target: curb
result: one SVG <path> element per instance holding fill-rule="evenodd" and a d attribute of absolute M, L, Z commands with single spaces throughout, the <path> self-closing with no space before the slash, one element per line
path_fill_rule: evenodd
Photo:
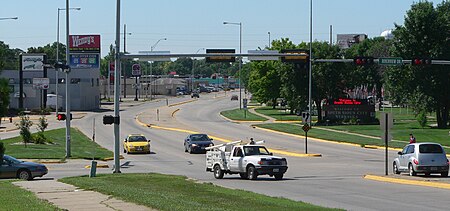
<path fill-rule="evenodd" d="M 99 164 L 98 163 L 97 168 L 109 168 L 108 164 Z M 88 169 L 92 168 L 91 167 L 91 165 L 87 165 L 83 168 Z"/>
<path fill-rule="evenodd" d="M 197 99 L 192 99 L 194 100 L 190 100 L 177 103 L 168 105 L 168 107 L 171 107 L 180 105 L 192 102 L 197 101 Z"/>
<path fill-rule="evenodd" d="M 450 190 L 450 184 L 446 183 L 435 182 L 425 181 L 421 181 L 405 179 L 391 178 L 381 176 L 369 175 L 365 175 L 364 178 L 365 179 L 383 182 L 387 182 L 400 184 L 409 185 L 413 185 L 420 186 L 437 188 L 446 189 Z"/>
<path fill-rule="evenodd" d="M 174 116 L 174 114 L 180 110 L 179 108 L 175 110 L 174 110 L 171 115 L 173 118 Z"/>
<path fill-rule="evenodd" d="M 56 161 L 35 161 L 33 162 L 44 164 L 58 164 L 65 163 L 68 161 L 63 161 L 60 160 Z"/>
<path fill-rule="evenodd" d="M 101 160 L 103 161 L 107 161 L 114 160 L 114 157 L 107 157 L 103 159 Z M 123 155 L 121 155 L 120 154 L 119 159 L 124 159 Z"/>
<path fill-rule="evenodd" d="M 237 120 L 233 120 L 226 117 L 219 113 L 220 116 L 226 120 L 231 122 L 238 123 L 262 123 L 266 121 L 268 120 L 262 121 L 257 120 L 253 121 Z"/>

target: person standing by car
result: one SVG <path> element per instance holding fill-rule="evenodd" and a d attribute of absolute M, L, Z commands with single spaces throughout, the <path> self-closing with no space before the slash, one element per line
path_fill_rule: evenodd
<path fill-rule="evenodd" d="M 416 143 L 416 138 L 412 135 L 414 134 L 410 134 L 410 139 L 409 137 L 410 144 L 415 143 Z"/>

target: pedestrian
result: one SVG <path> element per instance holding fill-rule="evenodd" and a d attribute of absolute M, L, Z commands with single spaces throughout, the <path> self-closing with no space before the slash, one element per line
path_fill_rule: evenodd
<path fill-rule="evenodd" d="M 415 143 L 416 143 L 416 138 L 412 135 L 414 134 L 410 134 L 410 140 L 409 138 L 410 144 Z"/>

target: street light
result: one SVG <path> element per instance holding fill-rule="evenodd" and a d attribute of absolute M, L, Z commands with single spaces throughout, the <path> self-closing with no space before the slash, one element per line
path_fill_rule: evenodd
<path fill-rule="evenodd" d="M 268 32 L 269 43 L 268 48 L 272 47 L 271 46 L 270 32 Z"/>
<path fill-rule="evenodd" d="M 59 62 L 59 36 L 59 23 L 60 11 L 62 10 L 66 10 L 66 8 L 58 8 L 57 19 L 57 41 L 56 58 L 56 62 Z M 56 81 L 55 84 L 56 102 L 56 116 L 58 113 L 58 79 L 59 81 L 58 75 L 58 71 L 59 70 L 55 69 L 55 77 Z M 75 8 L 69 8 L 69 10 L 81 10 L 80 6 Z M 65 47 L 68 48 L 68 46 Z"/>
<path fill-rule="evenodd" d="M 239 55 L 240 53 L 239 60 L 239 92 L 240 96 L 239 97 L 239 108 L 242 109 L 242 98 L 241 81 L 241 74 L 242 58 L 241 54 L 242 46 L 242 24 L 240 21 L 239 23 L 235 22 L 223 22 L 224 25 L 228 25 L 226 24 L 233 25 L 239 25 L 240 31 L 239 35 L 240 39 L 239 43 Z"/>
<path fill-rule="evenodd" d="M 191 92 L 195 91 L 194 90 L 194 70 L 195 64 L 194 66 L 195 62 L 195 58 L 193 58 L 192 63 L 192 69 L 191 78 L 192 76 L 191 85 Z M 195 55 L 196 54 L 201 50 L 205 50 L 205 48 L 200 48 L 196 51 Z"/>
<path fill-rule="evenodd" d="M 152 100 L 153 95 L 152 90 L 153 92 L 152 87 L 152 83 L 151 85 L 152 79 L 152 66 L 153 62 L 152 61 L 148 61 L 150 64 L 150 82 L 149 80 L 150 84 L 150 100 Z M 167 40 L 167 38 L 163 38 L 159 39 L 154 45 L 152 45 L 150 50 L 151 50 L 152 53 L 153 51 L 156 47 L 159 42 L 163 40 Z"/>
<path fill-rule="evenodd" d="M 19 18 L 17 17 L 8 17 L 4 18 L 0 18 L 0 20 L 7 20 L 11 19 L 16 20 Z"/>
<path fill-rule="evenodd" d="M 123 31 L 124 39 L 124 49 L 123 53 L 125 56 L 126 52 L 126 35 L 132 35 L 132 33 L 128 32 L 127 34 L 126 29 L 126 24 L 124 24 L 124 33 Z M 124 79 L 122 80 L 124 80 L 123 85 L 124 83 L 123 94 L 125 99 L 126 97 L 126 71 L 124 67 L 122 70 Z M 108 75 L 108 82 L 110 81 L 109 78 L 110 76 L 110 72 Z"/>

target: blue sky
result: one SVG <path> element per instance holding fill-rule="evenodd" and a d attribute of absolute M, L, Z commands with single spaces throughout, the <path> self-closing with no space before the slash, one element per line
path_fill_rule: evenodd
<path fill-rule="evenodd" d="M 155 50 L 171 51 L 173 53 L 194 53 L 201 48 L 234 48 L 239 51 L 239 26 L 233 25 L 223 25 L 223 21 L 236 22 L 242 22 L 243 29 L 242 52 L 267 46 L 269 41 L 268 31 L 272 40 L 286 37 L 297 43 L 309 40 L 309 0 L 229 0 L 225 1 L 209 0 L 122 0 L 121 28 L 123 32 L 123 24 L 127 24 L 127 31 L 133 34 L 127 36 L 127 51 L 133 53 L 144 50 L 149 50 L 152 45 L 162 38 L 168 39 L 159 43 Z M 378 36 L 382 31 L 394 28 L 394 23 L 403 24 L 404 17 L 414 0 L 313 0 L 313 40 L 329 41 L 330 34 L 329 29 L 333 25 L 333 41 L 336 41 L 336 34 L 354 33 L 364 33 L 372 37 Z M 42 46 L 56 41 L 57 8 L 65 8 L 65 0 L 1 0 L 0 17 L 19 17 L 19 20 L 0 20 L 0 39 L 13 48 L 19 48 L 25 50 L 29 47 Z M 70 7 L 82 7 L 80 11 L 71 10 L 70 21 L 70 34 L 100 34 L 102 39 L 102 56 L 108 53 L 110 44 L 114 43 L 115 35 L 115 22 L 116 0 L 70 0 Z M 60 41 L 65 43 L 65 11 L 60 12 Z M 123 52 L 123 37 L 120 44 Z M 434 0 L 435 5 L 442 0 Z"/>

